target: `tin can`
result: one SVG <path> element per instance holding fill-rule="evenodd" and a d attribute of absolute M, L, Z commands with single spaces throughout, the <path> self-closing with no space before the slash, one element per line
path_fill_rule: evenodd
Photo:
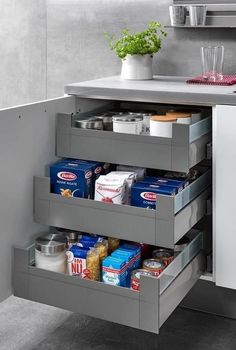
<path fill-rule="evenodd" d="M 141 134 L 142 130 L 143 117 L 135 115 L 125 114 L 125 115 L 112 116 L 113 122 L 113 131 L 115 132 L 131 134 Z"/>
<path fill-rule="evenodd" d="M 154 274 L 152 272 L 145 269 L 136 269 L 138 270 L 134 270 L 131 275 L 131 287 L 129 287 L 133 290 L 138 291 L 140 290 L 140 277 L 141 275 L 150 276 L 154 276 Z"/>
<path fill-rule="evenodd" d="M 85 129 L 104 130 L 103 123 L 102 119 L 96 118 L 89 118 L 91 119 L 79 120 L 75 120 L 75 127 Z"/>
<path fill-rule="evenodd" d="M 174 255 L 174 251 L 169 249 L 164 249 L 160 248 L 155 250 L 154 250 L 152 254 L 152 257 L 156 260 L 160 262 L 162 262 L 167 266 L 173 261 Z"/>
<path fill-rule="evenodd" d="M 164 263 L 155 259 L 148 259 L 143 261 L 143 269 L 148 270 L 146 271 L 152 272 L 155 277 L 159 276 L 165 268 L 166 267 Z"/>

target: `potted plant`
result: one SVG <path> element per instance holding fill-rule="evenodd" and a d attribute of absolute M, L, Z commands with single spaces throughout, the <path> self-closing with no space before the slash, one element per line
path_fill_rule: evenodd
<path fill-rule="evenodd" d="M 153 59 L 153 55 L 159 51 L 161 47 L 162 40 L 167 34 L 163 29 L 162 25 L 157 22 L 150 22 L 147 27 L 144 31 L 133 34 L 131 34 L 129 29 L 125 29 L 121 31 L 122 37 L 118 39 L 114 36 L 110 36 L 109 34 L 106 34 L 108 39 L 110 48 L 115 51 L 116 55 L 122 60 L 122 67 L 121 76 L 123 79 L 136 80 L 148 80 L 153 78 L 153 72 L 152 67 Z"/>

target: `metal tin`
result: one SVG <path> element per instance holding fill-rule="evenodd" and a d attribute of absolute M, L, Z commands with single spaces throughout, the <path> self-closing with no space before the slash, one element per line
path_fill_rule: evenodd
<path fill-rule="evenodd" d="M 166 267 L 164 263 L 155 259 L 148 259 L 143 261 L 143 269 L 147 270 L 152 272 L 154 276 L 159 276 L 165 268 Z"/>
<path fill-rule="evenodd" d="M 72 244 L 76 244 L 78 241 L 80 234 L 81 233 L 77 231 L 67 230 L 69 229 L 58 228 L 57 231 L 58 232 L 63 235 L 67 238 L 67 241 L 68 245 Z"/>
<path fill-rule="evenodd" d="M 141 134 L 143 127 L 143 119 L 141 116 L 125 114 L 123 115 L 117 115 L 112 117 L 113 121 L 113 130 L 114 132 L 132 134 Z"/>
<path fill-rule="evenodd" d="M 112 117 L 113 121 L 126 122 L 133 122 L 142 121 L 143 119 L 144 118 L 140 115 L 135 114 L 131 114 L 127 113 L 127 114 L 120 115 L 116 115 Z"/>
<path fill-rule="evenodd" d="M 106 113 L 105 114 L 98 117 L 98 119 L 101 119 L 103 123 L 103 126 L 104 130 L 109 131 L 113 131 L 113 123 L 112 116 L 114 115 L 108 115 L 110 114 Z"/>
<path fill-rule="evenodd" d="M 174 254 L 176 255 L 183 251 L 187 246 L 190 242 L 190 239 L 188 237 L 184 237 L 182 238 L 175 244 L 174 249 Z"/>
<path fill-rule="evenodd" d="M 158 260 L 156 261 L 162 262 L 167 266 L 173 261 L 174 255 L 174 251 L 169 249 L 164 249 L 160 248 L 155 250 L 154 250 L 152 254 L 153 259 Z"/>
<path fill-rule="evenodd" d="M 145 269 L 136 269 L 138 270 L 134 270 L 131 275 L 131 287 L 129 287 L 133 290 L 138 291 L 140 290 L 140 277 L 141 275 L 150 276 L 154 276 L 154 274 L 152 272 Z"/>
<path fill-rule="evenodd" d="M 85 129 L 89 129 L 102 130 L 104 129 L 103 124 L 103 123 L 102 119 L 96 118 L 89 118 L 91 119 L 79 120 L 75 120 L 75 127 Z"/>
<path fill-rule="evenodd" d="M 62 252 L 66 250 L 67 245 L 67 241 L 66 237 L 61 234 L 51 233 L 49 233 L 44 235 L 37 238 L 35 242 L 35 249 L 46 255 L 54 255 Z"/>

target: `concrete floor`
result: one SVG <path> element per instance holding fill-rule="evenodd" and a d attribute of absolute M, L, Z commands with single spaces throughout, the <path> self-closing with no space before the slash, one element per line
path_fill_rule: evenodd
<path fill-rule="evenodd" d="M 162 328 L 159 336 L 154 335 L 127 327 L 118 325 L 72 313 L 66 311 L 27 301 L 15 297 L 11 297 L 0 304 L 0 350 L 157 350 L 165 348 L 176 350 L 236 350 L 236 321 L 229 319 L 178 308 Z"/>

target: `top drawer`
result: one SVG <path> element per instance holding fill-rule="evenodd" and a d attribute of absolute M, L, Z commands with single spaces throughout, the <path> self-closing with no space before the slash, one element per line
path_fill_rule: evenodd
<path fill-rule="evenodd" d="M 173 134 L 172 138 L 155 137 L 147 135 L 135 135 L 103 131 L 81 129 L 72 127 L 73 117 L 68 114 L 58 114 L 57 119 L 57 128 L 56 155 L 60 157 L 78 158 L 82 159 L 145 167 L 148 168 L 168 170 L 173 171 L 188 172 L 190 168 L 197 164 L 206 158 L 206 145 L 211 139 L 211 118 L 209 117 L 191 125 L 181 124 L 173 124 Z"/>

